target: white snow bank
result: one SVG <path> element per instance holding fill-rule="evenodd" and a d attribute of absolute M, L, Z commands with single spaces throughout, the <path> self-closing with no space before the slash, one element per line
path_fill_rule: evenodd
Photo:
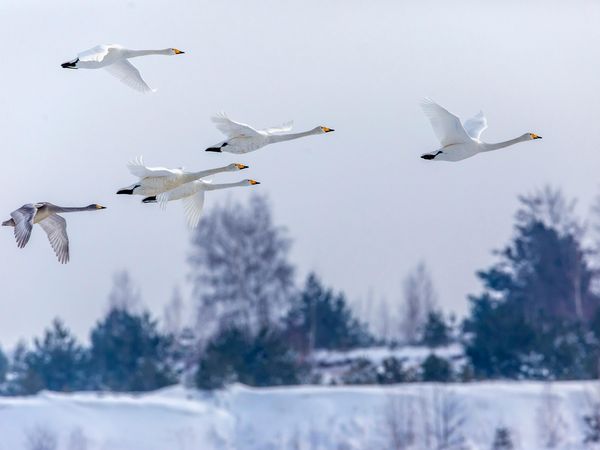
<path fill-rule="evenodd" d="M 588 382 L 570 382 L 554 383 L 549 391 L 544 383 L 526 382 L 487 382 L 479 383 L 443 385 L 431 384 L 409 384 L 381 387 L 301 387 L 256 389 L 238 385 L 211 395 L 176 387 L 142 395 L 123 395 L 90 393 L 60 394 L 45 392 L 29 398 L 0 398 L 0 450 L 27 449 L 27 436 L 43 430 L 56 436 L 59 444 L 58 449 L 81 450 L 246 449 L 390 449 L 390 417 L 396 417 L 396 423 L 407 423 L 417 436 L 413 449 L 426 449 L 426 439 L 435 440 L 433 429 L 440 419 L 442 410 L 452 407 L 457 411 L 453 417 L 457 420 L 464 416 L 465 448 L 489 450 L 496 426 L 511 428 L 517 448 L 531 450 L 544 448 L 541 437 L 549 434 L 540 432 L 549 426 L 559 430 L 559 449 L 583 449 L 583 415 L 590 411 L 590 397 L 599 395 L 595 384 Z"/>

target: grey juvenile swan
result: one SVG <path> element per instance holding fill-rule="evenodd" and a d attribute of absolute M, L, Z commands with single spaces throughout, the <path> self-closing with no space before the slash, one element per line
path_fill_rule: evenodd
<path fill-rule="evenodd" d="M 26 204 L 11 213 L 11 219 L 4 221 L 1 226 L 10 226 L 14 227 L 14 232 L 18 247 L 21 248 L 25 247 L 30 238 L 33 225 L 37 223 L 43 228 L 47 235 L 50 243 L 57 256 L 60 263 L 64 264 L 69 261 L 69 245 L 68 236 L 66 230 L 66 222 L 64 218 L 58 215 L 58 213 L 63 213 L 83 211 L 90 211 L 104 209 L 106 208 L 97 204 L 93 204 L 83 207 L 62 207 L 46 202 L 40 202 L 33 204 Z"/>

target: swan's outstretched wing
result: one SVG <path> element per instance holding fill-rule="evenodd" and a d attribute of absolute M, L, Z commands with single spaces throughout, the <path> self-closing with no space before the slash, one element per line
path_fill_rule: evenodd
<path fill-rule="evenodd" d="M 204 190 L 199 190 L 196 194 L 186 197 L 182 198 L 182 203 L 187 224 L 190 228 L 194 228 L 198 226 L 202 214 L 204 203 L 204 198 L 205 194 Z"/>
<path fill-rule="evenodd" d="M 261 131 L 268 134 L 273 134 L 291 131 L 293 126 L 293 121 L 289 121 L 279 126 L 275 127 L 266 128 L 262 130 Z"/>
<path fill-rule="evenodd" d="M 218 129 L 225 135 L 230 138 L 241 136 L 245 136 L 250 137 L 255 136 L 259 134 L 259 132 L 250 126 L 242 123 L 236 122 L 230 119 L 223 113 L 220 113 L 210 119 L 215 123 L 215 124 Z"/>
<path fill-rule="evenodd" d="M 148 167 L 144 165 L 143 158 L 144 157 L 140 156 L 128 162 L 127 166 L 131 174 L 140 178 L 141 179 L 148 177 L 166 177 L 171 176 L 177 174 L 173 170 L 162 167 Z"/>
<path fill-rule="evenodd" d="M 143 93 L 155 92 L 155 89 L 150 88 L 143 79 L 138 69 L 126 59 L 122 59 L 104 67 L 109 73 L 131 88 Z"/>
<path fill-rule="evenodd" d="M 482 133 L 488 126 L 487 120 L 481 110 L 478 114 L 464 122 L 464 128 L 468 135 L 474 139 L 479 140 Z"/>
<path fill-rule="evenodd" d="M 14 234 L 19 248 L 23 248 L 28 242 L 30 238 L 32 230 L 34 217 L 38 209 L 32 204 L 26 204 L 14 211 L 10 214 L 15 223 Z"/>
<path fill-rule="evenodd" d="M 421 105 L 424 112 L 430 120 L 433 130 L 442 146 L 469 142 L 470 138 L 463 127 L 458 117 L 452 114 L 442 107 L 430 99 L 426 98 Z"/>
<path fill-rule="evenodd" d="M 114 45 L 106 45 L 98 45 L 90 49 L 84 51 L 78 54 L 78 60 L 85 62 L 99 62 L 103 61 L 105 57 L 109 54 L 110 50 L 114 48 L 120 48 L 120 46 Z"/>
<path fill-rule="evenodd" d="M 43 228 L 47 235 L 50 243 L 60 263 L 65 265 L 69 260 L 69 242 L 66 230 L 66 220 L 62 217 L 56 214 L 54 214 L 49 216 L 45 219 L 39 222 L 39 225 Z"/>

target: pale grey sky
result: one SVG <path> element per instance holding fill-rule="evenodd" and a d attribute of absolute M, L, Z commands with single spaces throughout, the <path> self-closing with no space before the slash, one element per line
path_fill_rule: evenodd
<path fill-rule="evenodd" d="M 218 177 L 227 182 L 251 176 L 263 183 L 255 189 L 270 197 L 277 222 L 288 227 L 295 241 L 292 256 L 302 275 L 314 269 L 330 284 L 356 299 L 369 293 L 398 300 L 402 276 L 422 258 L 430 264 L 444 309 L 465 312 L 467 294 L 480 290 L 474 272 L 492 262 L 491 250 L 502 245 L 510 234 L 517 195 L 550 182 L 579 198 L 582 213 L 597 191 L 600 156 L 600 67 L 595 43 L 600 42 L 600 3 L 593 1 L 530 2 L 305 0 L 299 1 L 129 1 L 5 0 L 0 3 L 0 36 L 5 56 L 0 77 L 0 135 L 3 169 L 0 209 L 3 218 L 25 202 L 48 201 L 63 205 L 105 204 L 109 210 L 68 216 L 72 260 L 66 267 L 58 264 L 41 229 L 36 229 L 26 250 L 17 249 L 10 229 L 0 229 L 2 287 L 0 323 L 0 344 L 11 346 L 17 338 L 38 335 L 57 314 L 82 337 L 105 309 L 113 273 L 126 267 L 142 289 L 143 300 L 157 313 L 169 299 L 174 285 L 185 286 L 189 237 L 179 204 L 165 212 L 114 192 L 133 181 L 124 163 L 142 153 L 148 164 L 203 169 L 238 161 L 252 166 L 248 171 Z M 419 159 L 420 153 L 436 149 L 437 141 L 418 104 L 427 95 L 464 119 L 483 109 L 491 126 L 482 136 L 488 141 L 506 140 L 531 130 L 545 138 L 457 163 L 430 163 Z M 337 132 L 272 146 L 244 156 L 208 154 L 203 149 L 222 138 L 208 118 L 218 110 L 260 128 L 293 119 L 297 131 L 325 124 Z M 66 71 L 59 65 L 98 43 L 114 43 L 137 49 L 175 47 L 187 51 L 183 56 L 139 58 L 135 63 L 157 94 L 145 96 L 129 89 L 102 71 Z M 252 188 L 207 195 L 207 208 L 227 198 L 246 199 Z"/>

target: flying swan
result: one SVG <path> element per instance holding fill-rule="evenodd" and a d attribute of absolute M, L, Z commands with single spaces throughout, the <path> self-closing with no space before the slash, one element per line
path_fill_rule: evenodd
<path fill-rule="evenodd" d="M 85 211 L 94 211 L 106 208 L 97 204 L 93 204 L 83 207 L 62 207 L 46 202 L 32 204 L 26 204 L 11 213 L 11 218 L 3 222 L 1 226 L 9 226 L 14 227 L 14 232 L 18 247 L 23 248 L 29 241 L 34 224 L 39 224 L 46 233 L 50 243 L 60 263 L 64 264 L 69 261 L 69 242 L 66 230 L 66 222 L 64 218 L 58 215 L 58 213 L 63 213 Z"/>
<path fill-rule="evenodd" d="M 190 228 L 195 228 L 198 224 L 200 220 L 203 208 L 205 191 L 209 191 L 236 187 L 257 185 L 261 183 L 250 179 L 246 179 L 238 182 L 232 183 L 215 184 L 202 180 L 198 180 L 187 183 L 175 189 L 153 196 L 143 199 L 143 203 L 154 203 L 158 202 L 162 209 L 166 209 L 166 206 L 169 201 L 182 200 L 182 202 L 187 223 Z"/>
<path fill-rule="evenodd" d="M 131 174 L 138 177 L 139 181 L 131 185 L 117 191 L 117 194 L 155 196 L 159 194 L 176 188 L 184 184 L 215 174 L 223 172 L 232 172 L 242 170 L 249 167 L 243 164 L 235 163 L 213 169 L 195 172 L 188 172 L 180 168 L 176 169 L 170 169 L 162 167 L 148 167 L 144 165 L 143 159 L 141 156 L 129 162 L 127 166 Z"/>
<path fill-rule="evenodd" d="M 148 55 L 172 55 L 183 54 L 184 52 L 175 48 L 170 48 L 159 50 L 134 50 L 123 48 L 121 45 L 113 44 L 106 45 L 102 44 L 82 52 L 78 54 L 77 58 L 71 61 L 61 64 L 61 67 L 68 69 L 97 69 L 104 68 L 112 75 L 131 88 L 144 93 L 155 92 L 155 89 L 150 88 L 144 80 L 138 70 L 128 59 Z"/>
<path fill-rule="evenodd" d="M 514 139 L 497 143 L 485 143 L 480 140 L 481 133 L 487 128 L 487 121 L 482 112 L 461 124 L 460 119 L 430 99 L 426 98 L 421 105 L 424 112 L 430 121 L 434 132 L 442 147 L 434 152 L 424 154 L 420 157 L 427 160 L 444 161 L 459 161 L 473 156 L 479 153 L 500 149 L 522 142 L 542 138 L 535 133 L 526 133 Z"/>
<path fill-rule="evenodd" d="M 225 114 L 221 113 L 211 119 L 216 125 L 216 126 L 227 138 L 227 139 L 206 149 L 206 151 L 215 152 L 227 152 L 237 154 L 242 154 L 254 151 L 269 144 L 301 138 L 307 136 L 327 133 L 335 131 L 333 129 L 323 126 L 319 126 L 307 131 L 298 133 L 278 134 L 287 132 L 292 129 L 293 122 L 288 122 L 280 126 L 257 130 L 246 124 L 236 122 L 228 118 Z"/>

